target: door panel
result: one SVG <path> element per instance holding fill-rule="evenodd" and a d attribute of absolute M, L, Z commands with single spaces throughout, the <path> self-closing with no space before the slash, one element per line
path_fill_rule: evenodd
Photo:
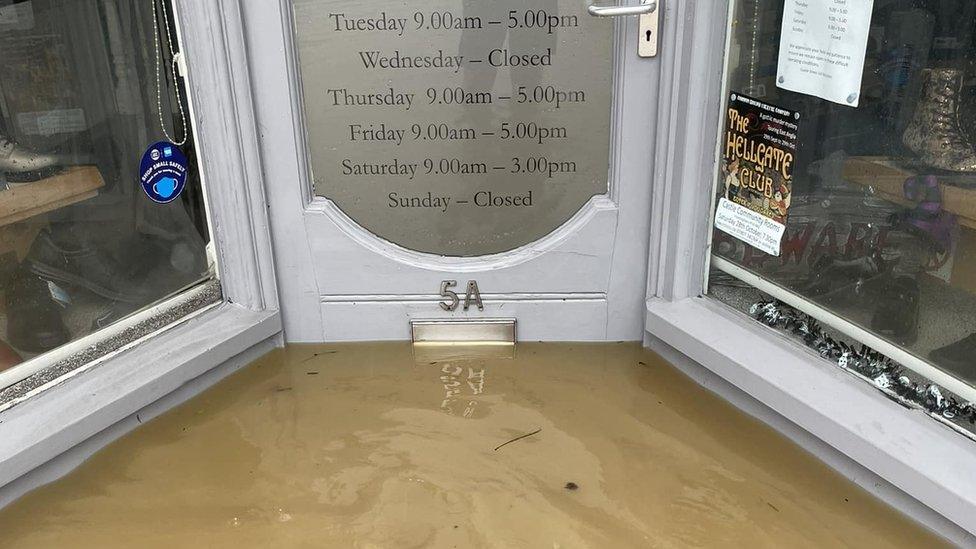
<path fill-rule="evenodd" d="M 654 116 L 657 61 L 637 57 L 637 18 L 595 19 L 586 14 L 586 1 L 558 1 L 560 21 L 576 21 L 591 32 L 577 32 L 577 27 L 555 29 L 555 70 L 543 70 L 534 76 L 540 86 L 588 91 L 586 97 L 598 97 L 603 85 L 609 98 L 572 110 L 499 108 L 470 117 L 463 109 L 450 111 L 449 122 L 465 119 L 488 133 L 508 121 L 567 128 L 567 140 L 561 143 L 506 143 L 498 147 L 491 141 L 454 149 L 436 144 L 411 150 L 428 158 L 440 153 L 465 159 L 576 155 L 582 176 L 541 183 L 512 174 L 437 181 L 440 190 L 457 188 L 460 196 L 479 191 L 534 189 L 558 197 L 561 185 L 578 185 L 566 200 L 577 202 L 566 214 L 552 215 L 553 206 L 496 216 L 474 216 L 469 228 L 462 218 L 402 223 L 402 232 L 421 230 L 439 231 L 432 253 L 407 249 L 415 240 L 398 237 L 398 224 L 371 233 L 362 215 L 346 205 L 368 189 L 392 189 L 382 178 L 367 178 L 343 196 L 334 189 L 354 184 L 347 178 L 324 183 L 322 178 L 337 173 L 346 155 L 321 156 L 322 134 L 335 141 L 333 147 L 366 158 L 390 158 L 394 147 L 352 143 L 357 117 L 343 114 L 332 122 L 348 133 L 344 144 L 339 133 L 321 129 L 335 97 L 321 95 L 322 88 L 376 87 L 379 83 L 356 74 L 362 51 L 411 50 L 437 52 L 449 47 L 435 35 L 428 42 L 399 42 L 389 35 L 376 45 L 366 39 L 328 53 L 333 56 L 354 56 L 345 73 L 309 80 L 299 59 L 302 43 L 292 32 L 301 30 L 303 11 L 292 11 L 298 4 L 364 17 L 374 4 L 329 0 L 282 0 L 281 16 L 286 22 L 282 43 L 295 77 L 304 79 L 304 90 L 291 84 L 293 136 L 277 118 L 269 117 L 264 128 L 276 144 L 293 141 L 300 151 L 296 166 L 288 159 L 274 159 L 268 171 L 286 178 L 272 183 L 282 191 L 271 195 L 287 337 L 295 341 L 381 340 L 409 338 L 409 319 L 517 318 L 520 340 L 613 340 L 641 338 L 646 279 Z M 440 1 L 381 4 L 389 19 L 433 8 L 458 13 L 477 8 L 486 22 L 500 20 L 511 9 L 551 12 L 553 2 Z M 456 280 L 461 293 L 469 280 L 477 280 L 485 309 L 443 311 L 439 291 L 443 280 Z M 417 79 L 390 74 L 383 86 L 410 86 L 459 85 L 469 90 L 478 79 L 452 73 L 444 80 L 435 72 Z M 496 97 L 518 92 L 518 68 L 500 67 L 490 91 Z M 438 122 L 429 115 L 411 116 L 367 118 L 366 124 L 404 129 L 408 124 Z M 494 239 L 502 252 L 472 256 L 468 252 Z M 524 55 L 548 54 L 549 45 L 527 47 Z M 468 230 L 452 249 L 450 233 L 460 227 Z M 553 229 L 537 234 L 532 232 L 544 216 Z M 510 37 L 486 50 L 516 48 Z M 248 7 L 253 22 L 270 10 Z M 290 172 L 299 174 L 298 189 L 287 187 Z M 265 106 L 274 101 L 273 91 L 261 92 Z M 523 229 L 531 238 L 509 237 Z M 260 67 L 263 75 L 275 74 L 271 67 Z M 295 199 L 304 203 L 295 217 Z M 601 74 L 612 75 L 611 84 L 602 81 Z M 611 53 L 594 56 L 590 50 Z M 317 191 L 337 197 L 315 196 Z"/>
<path fill-rule="evenodd" d="M 541 239 L 569 220 L 592 196 L 606 193 L 612 92 L 613 22 L 590 17 L 580 0 L 433 0 L 393 3 L 383 0 L 294 0 L 296 39 L 304 93 L 304 107 L 314 194 L 328 199 L 368 231 L 403 248 L 439 255 L 469 257 L 509 251 Z"/>
<path fill-rule="evenodd" d="M 598 296 L 569 295 L 562 297 L 525 295 L 513 296 L 483 294 L 485 311 L 459 311 L 432 316 L 431 311 L 438 309 L 437 298 L 430 296 L 419 296 L 413 299 L 402 296 L 389 300 L 362 300 L 359 296 L 353 297 L 357 301 L 343 302 L 324 302 L 321 309 L 324 321 L 324 335 L 328 341 L 387 340 L 410 340 L 409 319 L 447 318 L 464 319 L 474 316 L 488 318 L 514 318 L 518 320 L 517 335 L 519 341 L 600 341 L 616 338 L 608 337 L 608 309 L 606 299 Z M 561 322 L 553 315 L 576 320 L 571 323 Z M 364 332 L 361 326 L 371 326 L 370 332 Z"/>
<path fill-rule="evenodd" d="M 564 226 L 545 238 L 513 252 L 473 258 L 445 258 L 398 249 L 368 233 L 338 211 L 331 202 L 321 200 L 321 212 L 310 211 L 306 217 L 310 244 L 313 250 L 329 250 L 329 268 L 315 269 L 316 280 L 320 288 L 329 290 L 331 295 L 367 295 L 379 292 L 408 295 L 436 295 L 442 279 L 477 279 L 481 291 L 492 293 L 565 293 L 606 292 L 610 276 L 610 256 L 616 230 L 617 207 L 605 197 L 595 197 Z M 539 263 L 543 258 L 546 264 L 543 270 Z"/>

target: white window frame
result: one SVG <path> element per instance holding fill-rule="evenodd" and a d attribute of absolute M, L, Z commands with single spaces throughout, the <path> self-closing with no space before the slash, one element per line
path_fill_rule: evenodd
<path fill-rule="evenodd" d="M 188 67 L 188 83 L 202 178 L 206 183 L 209 220 L 220 269 L 223 300 L 0 406 L 0 507 L 40 484 L 65 473 L 91 453 L 159 413 L 187 399 L 283 342 L 272 252 L 263 171 L 245 43 L 240 0 L 173 0 Z M 57 353 L 44 360 L 54 361 Z"/>
<path fill-rule="evenodd" d="M 791 339 L 704 295 L 710 255 L 712 204 L 723 93 L 730 0 L 673 0 L 666 3 L 662 35 L 660 100 L 662 104 L 655 154 L 654 196 L 646 309 L 646 344 L 677 362 L 693 363 L 688 372 L 718 393 L 741 396 L 759 407 L 752 411 L 816 453 L 860 485 L 952 540 L 963 545 L 976 543 L 976 444 L 917 410 L 907 409 L 887 399 L 881 392 L 834 366 Z M 804 437 L 817 443 L 805 445 Z"/>

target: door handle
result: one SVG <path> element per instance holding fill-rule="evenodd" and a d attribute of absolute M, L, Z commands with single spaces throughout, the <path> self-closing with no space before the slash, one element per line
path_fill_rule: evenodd
<path fill-rule="evenodd" d="M 643 4 L 636 6 L 606 6 L 588 5 L 588 12 L 591 16 L 600 17 L 612 17 L 638 15 L 644 15 L 652 13 L 657 9 L 657 0 L 643 0 Z"/>

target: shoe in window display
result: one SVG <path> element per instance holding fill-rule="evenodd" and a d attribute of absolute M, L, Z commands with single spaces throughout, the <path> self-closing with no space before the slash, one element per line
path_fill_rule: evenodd
<path fill-rule="evenodd" d="M 70 337 L 62 317 L 62 307 L 53 299 L 49 284 L 38 276 L 20 268 L 4 291 L 7 320 L 7 341 L 16 348 L 26 352 L 37 353 L 45 352 L 67 343 Z"/>
<path fill-rule="evenodd" d="M 0 136 L 0 173 L 4 174 L 9 185 L 15 182 L 30 182 L 52 175 L 63 167 L 63 158 L 59 155 L 34 151 L 24 147 L 5 137 Z"/>
<path fill-rule="evenodd" d="M 877 308 L 873 316 L 871 326 L 874 331 L 892 341 L 903 346 L 910 345 L 916 341 L 918 332 L 919 288 L 917 281 L 913 277 L 905 276 L 888 277 L 878 289 Z"/>
<path fill-rule="evenodd" d="M 955 172 L 976 173 L 976 150 L 968 138 L 960 120 L 964 74 L 961 70 L 946 68 L 931 68 L 922 70 L 922 90 L 912 118 L 902 137 L 903 144 L 917 156 L 917 160 L 929 167 Z"/>
<path fill-rule="evenodd" d="M 976 366 L 976 332 L 959 341 L 932 351 L 929 356 L 931 360 L 940 366 L 956 371 L 972 371 Z"/>
<path fill-rule="evenodd" d="M 130 276 L 125 271 L 117 262 L 106 253 L 87 243 L 78 243 L 74 246 L 58 245 L 49 230 L 45 230 L 38 235 L 25 260 L 30 270 L 43 278 L 65 283 L 83 288 L 108 299 L 128 303 L 144 304 L 149 302 L 153 292 L 143 281 Z"/>
<path fill-rule="evenodd" d="M 140 234 L 123 248 L 127 259 L 134 266 L 129 275 L 143 282 L 145 286 L 152 289 L 154 299 L 160 299 L 184 289 L 209 276 L 209 272 L 205 248 L 201 241 L 194 240 L 189 234 L 170 239 L 148 234 Z"/>
<path fill-rule="evenodd" d="M 817 297 L 843 289 L 849 289 L 859 292 L 865 284 L 890 270 L 891 265 L 882 256 L 879 251 L 852 259 L 842 259 L 832 255 L 826 254 L 818 258 L 811 269 L 809 279 L 801 291 L 809 297 Z"/>

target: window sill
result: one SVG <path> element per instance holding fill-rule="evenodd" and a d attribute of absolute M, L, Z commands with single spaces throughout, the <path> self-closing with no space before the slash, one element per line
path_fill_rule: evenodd
<path fill-rule="evenodd" d="M 64 377 L 17 400 L 0 412 L 0 482 L 0 507 L 39 483 L 24 482 L 28 473 L 96 436 L 251 348 L 281 333 L 281 323 L 278 311 L 252 311 L 234 304 L 224 303 L 133 347 L 107 358 L 101 363 Z M 87 453 L 91 453 L 135 426 L 134 417 L 129 428 L 115 431 Z M 209 376 L 202 385 L 214 384 L 220 377 Z"/>
<path fill-rule="evenodd" d="M 909 410 L 890 400 L 874 388 L 814 355 L 779 333 L 747 318 L 717 302 L 702 298 L 690 298 L 672 302 L 651 299 L 647 303 L 646 331 L 768 407 L 970 533 L 976 535 L 976 444 L 919 411 Z"/>
<path fill-rule="evenodd" d="M 223 303 L 222 288 L 217 280 L 211 279 L 110 325 L 11 368 L 0 372 L 0 413 L 36 389 L 68 376 L 74 375 L 76 370 L 89 367 L 130 346 L 139 345 L 144 338 L 153 337 L 161 331 L 170 329 Z"/>

